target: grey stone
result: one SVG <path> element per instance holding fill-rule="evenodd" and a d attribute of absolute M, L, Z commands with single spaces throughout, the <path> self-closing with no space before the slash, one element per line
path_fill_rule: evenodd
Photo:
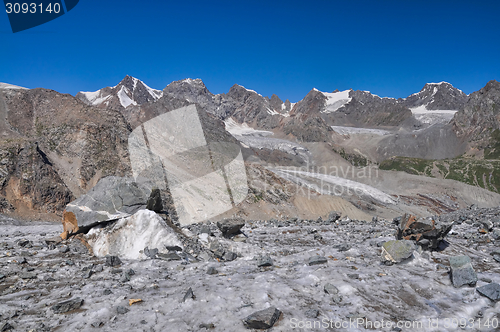
<path fill-rule="evenodd" d="M 500 228 L 494 228 L 492 231 L 491 236 L 496 240 L 500 240 Z"/>
<path fill-rule="evenodd" d="M 247 329 L 269 329 L 274 326 L 274 325 L 281 315 L 281 311 L 274 307 L 269 307 L 269 308 L 256 312 L 250 315 L 243 319 L 243 323 Z"/>
<path fill-rule="evenodd" d="M 190 287 L 185 294 L 183 298 L 182 302 L 184 302 L 189 299 L 193 299 L 194 301 L 195 297 L 195 296 L 191 287 Z"/>
<path fill-rule="evenodd" d="M 231 251 L 228 251 L 224 253 L 223 258 L 226 261 L 232 261 L 236 259 L 237 258 L 237 254 Z"/>
<path fill-rule="evenodd" d="M 341 213 L 336 211 L 333 211 L 329 213 L 327 220 L 327 222 L 331 223 L 336 221 L 341 218 Z"/>
<path fill-rule="evenodd" d="M 163 207 L 160 190 L 156 188 L 152 190 L 150 195 L 147 201 L 146 208 L 147 209 L 158 213 L 162 211 L 163 211 Z"/>
<path fill-rule="evenodd" d="M 109 220 L 111 216 L 133 214 L 141 209 L 145 209 L 147 204 L 148 199 L 154 185 L 149 180 L 141 178 L 136 180 L 130 177 L 125 177 L 109 176 L 100 179 L 98 183 L 86 194 L 73 201 L 66 206 L 66 211 L 74 213 L 77 219 L 79 227 L 91 227 L 103 221 Z"/>
<path fill-rule="evenodd" d="M 90 268 L 89 270 L 88 270 L 83 274 L 83 278 L 85 279 L 89 279 L 92 276 L 93 272 Z"/>
<path fill-rule="evenodd" d="M 122 262 L 119 257 L 115 256 L 108 256 L 110 255 L 106 256 L 106 260 L 105 265 L 108 266 L 113 267 L 118 266 L 122 264 Z"/>
<path fill-rule="evenodd" d="M 328 294 L 333 295 L 338 294 L 339 292 L 338 288 L 333 285 L 329 283 L 326 283 L 324 287 L 324 292 Z"/>
<path fill-rule="evenodd" d="M 95 328 L 99 328 L 103 326 L 105 324 L 101 321 L 98 321 L 94 322 L 90 325 Z"/>
<path fill-rule="evenodd" d="M 477 292 L 493 301 L 499 301 L 500 299 L 500 285 L 496 283 L 491 283 L 487 285 L 486 285 L 476 288 Z"/>
<path fill-rule="evenodd" d="M 493 258 L 494 260 L 500 263 L 500 255 L 494 255 Z"/>
<path fill-rule="evenodd" d="M 59 248 L 59 252 L 64 253 L 70 252 L 68 251 L 70 250 L 68 246 L 62 246 L 60 247 Z"/>
<path fill-rule="evenodd" d="M 73 299 L 58 303 L 51 308 L 54 313 L 59 314 L 65 313 L 74 310 L 79 309 L 83 304 L 84 300 L 79 298 L 74 298 L 76 299 Z"/>
<path fill-rule="evenodd" d="M 120 314 L 125 314 L 130 311 L 129 310 L 129 309 L 125 307 L 121 306 L 117 306 L 116 309 L 117 313 Z"/>
<path fill-rule="evenodd" d="M 491 220 L 485 219 L 486 220 L 481 220 L 479 221 L 481 225 L 482 225 L 484 229 L 488 231 L 492 231 L 493 230 L 493 226 L 494 226 Z"/>
<path fill-rule="evenodd" d="M 327 261 L 326 257 L 318 256 L 313 256 L 309 258 L 308 263 L 309 266 L 323 264 L 327 263 Z"/>
<path fill-rule="evenodd" d="M 217 269 L 214 267 L 209 267 L 207 270 L 207 274 L 212 275 L 218 274 L 219 273 Z"/>
<path fill-rule="evenodd" d="M 305 316 L 308 318 L 316 318 L 318 317 L 320 313 L 319 310 L 315 309 L 310 309 L 305 312 Z"/>
<path fill-rule="evenodd" d="M 144 325 L 148 323 L 147 322 L 146 320 L 141 320 L 140 323 Z"/>
<path fill-rule="evenodd" d="M 158 252 L 159 252 L 157 248 L 151 249 L 150 250 L 147 246 L 144 250 L 144 254 L 148 257 L 153 259 L 157 258 L 157 256 Z"/>
<path fill-rule="evenodd" d="M 130 276 L 127 272 L 123 272 L 120 278 L 120 282 L 124 283 L 130 281 L 131 277 Z"/>
<path fill-rule="evenodd" d="M 113 293 L 110 289 L 106 289 L 103 291 L 103 295 L 109 295 Z"/>
<path fill-rule="evenodd" d="M 220 221 L 217 222 L 217 226 L 220 230 L 221 231 L 223 236 L 226 237 L 231 237 L 231 236 L 239 234 L 241 229 L 245 225 L 245 221 L 241 218 L 232 218 L 228 219 L 224 219 Z"/>
<path fill-rule="evenodd" d="M 166 249 L 169 251 L 182 251 L 183 249 L 181 247 L 177 246 L 166 246 Z"/>
<path fill-rule="evenodd" d="M 477 281 L 477 275 L 472 266 L 470 258 L 464 255 L 460 256 L 450 257 L 449 259 L 451 271 L 451 279 L 454 287 L 460 287 L 466 285 L 473 287 Z"/>
<path fill-rule="evenodd" d="M 37 274 L 36 273 L 28 272 L 19 272 L 18 275 L 21 279 L 35 279 L 37 278 Z"/>
<path fill-rule="evenodd" d="M 395 263 L 400 263 L 404 261 L 413 257 L 413 253 L 415 248 L 413 242 L 408 240 L 392 240 L 384 243 L 382 247 L 381 257 L 382 261 L 390 264 Z"/>
<path fill-rule="evenodd" d="M 181 257 L 177 254 L 174 252 L 170 252 L 166 253 L 158 253 L 157 255 L 158 259 L 169 261 L 176 260 L 181 260 Z"/>
<path fill-rule="evenodd" d="M 343 298 L 341 295 L 337 294 L 336 294 L 332 296 L 332 299 L 333 303 L 338 304 L 342 302 Z"/>
<path fill-rule="evenodd" d="M 258 267 L 263 267 L 272 266 L 273 264 L 273 260 L 268 256 L 262 256 L 264 257 L 260 257 L 257 264 Z"/>
<path fill-rule="evenodd" d="M 405 214 L 401 218 L 399 223 L 396 237 L 399 240 L 405 239 L 406 240 L 419 241 L 426 238 L 428 241 L 426 248 L 437 249 L 447 234 L 451 231 L 454 222 L 445 218 L 437 219 L 431 217 L 419 218 L 409 214 Z"/>

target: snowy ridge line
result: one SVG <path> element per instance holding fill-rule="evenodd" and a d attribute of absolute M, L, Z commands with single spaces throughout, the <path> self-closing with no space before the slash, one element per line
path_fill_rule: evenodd
<path fill-rule="evenodd" d="M 345 91 L 329 93 L 319 91 L 327 98 L 325 105 L 325 109 L 322 113 L 331 113 L 336 111 L 350 102 L 353 99 L 348 95 L 350 94 L 350 90 L 345 90 Z"/>

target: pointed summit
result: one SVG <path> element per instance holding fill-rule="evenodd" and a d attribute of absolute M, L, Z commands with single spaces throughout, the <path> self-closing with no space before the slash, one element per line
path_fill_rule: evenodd
<path fill-rule="evenodd" d="M 152 102 L 162 97 L 163 93 L 161 90 L 152 89 L 140 80 L 131 76 L 127 75 L 119 84 L 113 87 L 107 87 L 94 92 L 80 92 L 75 96 L 87 104 L 103 108 L 110 107 L 121 107 L 125 108 L 131 105 L 141 105 L 148 102 Z"/>
<path fill-rule="evenodd" d="M 449 83 L 445 82 L 438 83 L 428 83 L 422 88 L 420 92 L 414 94 L 403 100 L 405 105 L 410 108 L 424 107 L 428 110 L 458 110 L 462 108 L 467 100 L 467 95 Z"/>

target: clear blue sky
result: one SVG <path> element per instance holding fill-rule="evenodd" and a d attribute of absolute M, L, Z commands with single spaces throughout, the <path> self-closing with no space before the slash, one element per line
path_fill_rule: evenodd
<path fill-rule="evenodd" d="M 426 82 L 447 81 L 467 93 L 481 89 L 490 79 L 500 80 L 500 1 L 413 1 L 409 0 L 333 1 L 127 1 L 80 0 L 79 4 L 70 12 L 55 20 L 35 28 L 12 34 L 6 13 L 0 13 L 0 81 L 32 88 L 43 87 L 74 95 L 79 91 L 93 91 L 103 87 L 116 85 L 126 74 L 139 78 L 153 88 L 162 89 L 172 81 L 187 78 L 201 78 L 212 93 L 226 92 L 236 82 L 269 97 L 275 92 L 280 98 L 295 102 L 301 99 L 314 87 L 323 91 L 342 89 L 368 90 L 381 96 L 404 97 L 421 89 Z"/>

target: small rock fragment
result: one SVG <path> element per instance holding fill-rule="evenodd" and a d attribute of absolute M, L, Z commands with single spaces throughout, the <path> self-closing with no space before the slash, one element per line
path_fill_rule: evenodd
<path fill-rule="evenodd" d="M 339 293 L 339 292 L 338 288 L 333 285 L 329 283 L 327 283 L 324 287 L 324 292 L 328 294 L 334 295 Z"/>
<path fill-rule="evenodd" d="M 308 265 L 311 266 L 316 265 L 323 264 L 327 263 L 327 258 L 322 256 L 311 256 L 308 261 Z"/>
<path fill-rule="evenodd" d="M 464 285 L 467 285 L 471 287 L 475 286 L 477 280 L 477 275 L 472 266 L 470 258 L 467 256 L 464 255 L 460 256 L 450 257 L 449 259 L 451 270 L 451 279 L 454 287 L 460 287 Z"/>
<path fill-rule="evenodd" d="M 218 222 L 217 221 L 217 226 L 220 230 L 221 231 L 223 236 L 226 237 L 231 237 L 232 235 L 236 235 L 240 233 L 241 228 L 245 226 L 245 222 L 244 219 L 240 218 L 230 218 L 228 219 L 224 219 Z"/>
<path fill-rule="evenodd" d="M 478 293 L 488 298 L 493 301 L 499 301 L 500 299 L 500 285 L 496 283 L 492 283 L 479 287 L 476 289 Z"/>
<path fill-rule="evenodd" d="M 384 243 L 382 247 L 381 257 L 382 261 L 390 264 L 395 263 L 400 263 L 404 261 L 413 257 L 414 245 L 412 241 L 406 240 L 392 240 Z"/>
<path fill-rule="evenodd" d="M 125 314 L 130 311 L 129 310 L 129 309 L 125 307 L 121 306 L 117 306 L 116 309 L 117 313 L 120 314 Z"/>
<path fill-rule="evenodd" d="M 143 302 L 143 300 L 141 299 L 129 299 L 129 306 L 132 306 L 134 304 Z"/>
<path fill-rule="evenodd" d="M 281 315 L 281 311 L 274 307 L 269 307 L 269 308 L 256 312 L 250 315 L 243 320 L 244 325 L 248 329 L 270 329 L 274 325 Z"/>
<path fill-rule="evenodd" d="M 183 298 L 183 301 L 181 302 L 184 302 L 189 299 L 193 299 L 194 301 L 195 297 L 195 296 L 191 287 L 190 287 L 185 294 Z"/>
<path fill-rule="evenodd" d="M 273 261 L 270 256 L 262 256 L 264 257 L 260 257 L 257 264 L 258 267 L 264 267 L 271 266 L 273 265 Z"/>
<path fill-rule="evenodd" d="M 218 274 L 219 273 L 215 267 L 209 267 L 207 270 L 207 274 L 212 275 Z"/>
<path fill-rule="evenodd" d="M 54 313 L 56 314 L 60 314 L 68 312 L 74 310 L 79 309 L 83 304 L 84 300 L 79 298 L 74 298 L 76 299 L 73 299 L 58 303 L 51 308 Z"/>
<path fill-rule="evenodd" d="M 122 264 L 122 262 L 119 257 L 115 256 L 108 256 L 110 255 L 106 256 L 106 260 L 105 265 L 113 267 L 118 266 Z"/>

